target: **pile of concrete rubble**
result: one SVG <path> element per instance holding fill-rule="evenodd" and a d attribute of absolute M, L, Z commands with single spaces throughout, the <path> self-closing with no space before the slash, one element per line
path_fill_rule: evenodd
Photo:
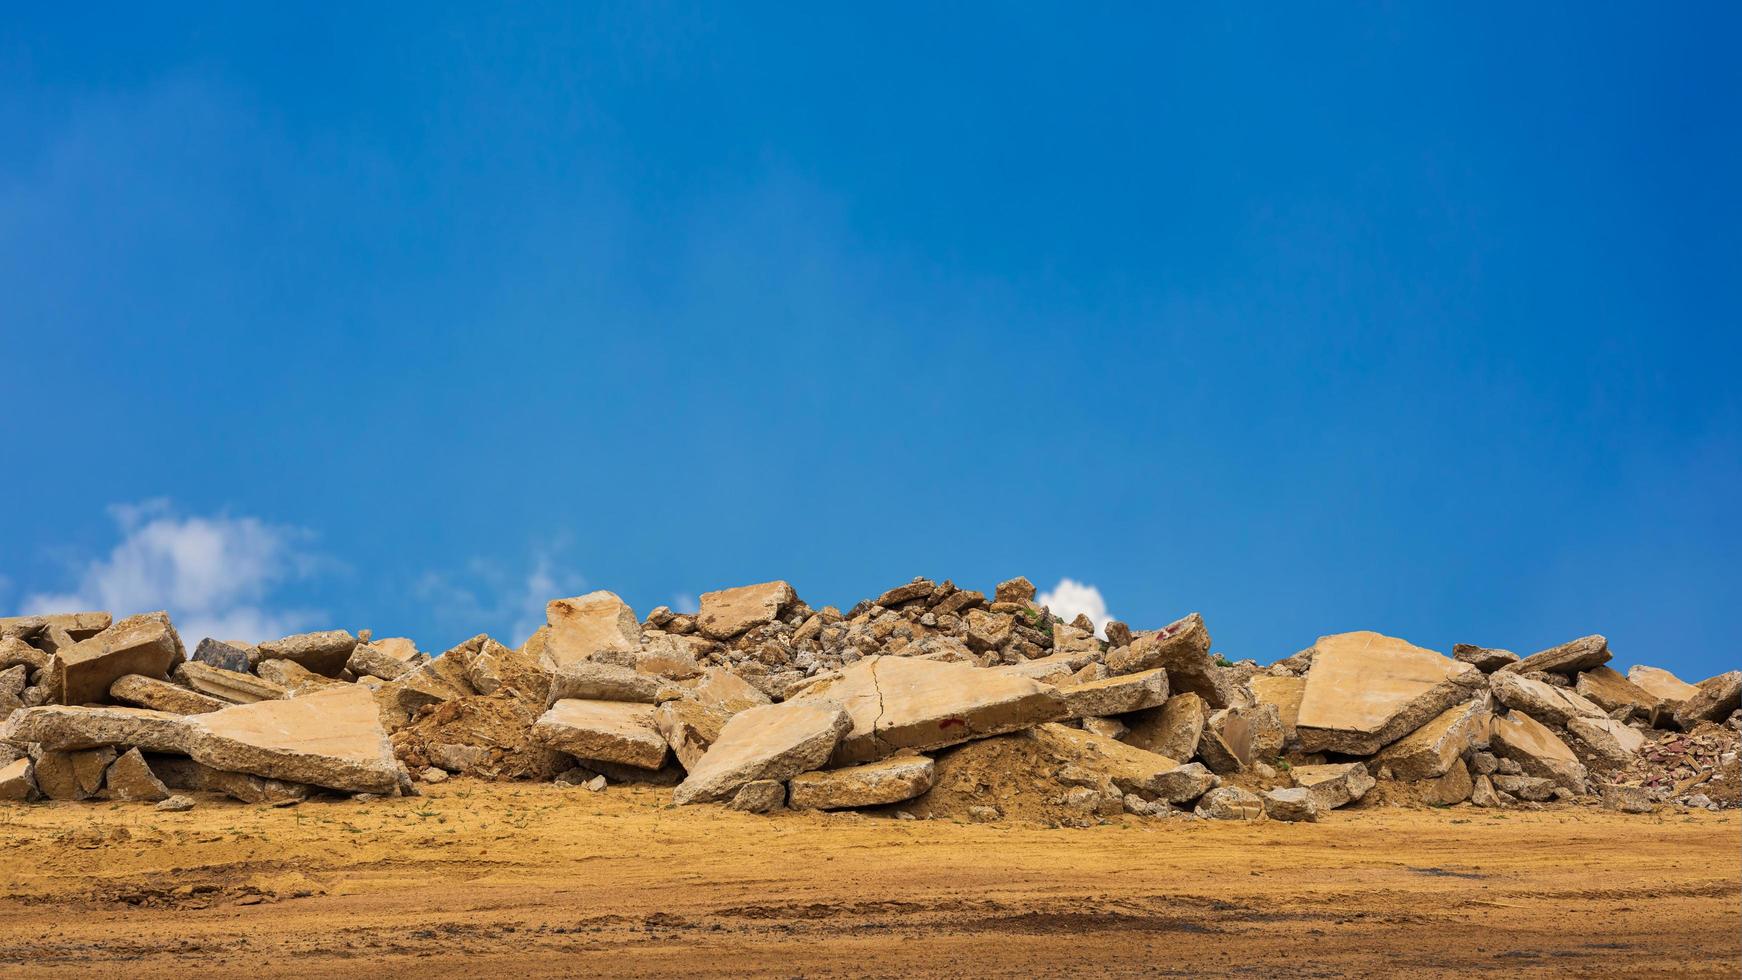
<path fill-rule="evenodd" d="M 1654 667 L 1615 671 L 1606 639 L 1590 635 L 1522 659 L 1507 651 L 1458 644 L 1451 657 L 1370 631 L 1332 635 L 1269 667 L 1219 657 L 1198 614 L 1152 631 L 1053 616 L 1021 577 L 986 594 L 920 578 L 847 610 L 809 608 L 785 581 L 708 592 L 693 616 L 656 608 L 644 621 L 609 591 L 549 602 L 546 626 L 516 649 L 482 634 L 432 658 L 408 640 L 329 630 L 255 645 L 205 638 L 190 657 L 166 614 L 76 613 L 0 620 L 0 801 L 132 799 L 185 809 L 191 793 L 217 793 L 248 802 L 293 803 L 315 793 L 404 796 L 451 777 L 546 780 L 596 790 L 624 781 L 669 786 L 676 804 L 720 803 L 746 811 L 863 809 L 898 818 L 1021 819 L 1080 827 L 1118 816 L 1306 820 L 1343 805 L 1540 806 L 1563 802 L 1645 813 L 1659 806 L 1736 807 L 1742 670 L 1690 684 Z"/>

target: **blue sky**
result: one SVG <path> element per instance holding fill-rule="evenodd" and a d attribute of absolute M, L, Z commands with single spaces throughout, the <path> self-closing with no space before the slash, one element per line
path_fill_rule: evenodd
<path fill-rule="evenodd" d="M 787 577 L 810 602 L 846 605 L 920 573 L 983 588 L 1011 575 L 1091 585 L 1112 614 L 1143 628 L 1201 609 L 1221 650 L 1269 662 L 1329 632 L 1371 627 L 1446 651 L 1459 640 L 1531 651 L 1589 631 L 1607 633 L 1621 663 L 1659 663 L 1696 678 L 1737 666 L 1742 474 L 1738 21 L 1733 6 L 1391 6 L 803 8 L 553 4 L 499 13 L 429 4 L 317 13 L 230 6 L 14 10 L 0 39 L 0 438 L 13 463 L 0 495 L 0 608 L 91 600 L 170 607 L 189 628 L 254 632 L 329 624 L 411 635 L 436 650 L 480 630 L 517 634 L 550 596 L 610 587 L 642 611 L 717 587 Z"/>

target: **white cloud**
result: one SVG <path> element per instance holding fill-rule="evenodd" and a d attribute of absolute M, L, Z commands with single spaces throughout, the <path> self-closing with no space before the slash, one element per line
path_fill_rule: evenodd
<path fill-rule="evenodd" d="M 671 598 L 670 607 L 673 612 L 684 615 L 693 615 L 699 612 L 699 600 L 695 595 L 687 593 L 678 593 Z"/>
<path fill-rule="evenodd" d="M 30 593 L 21 603 L 26 614 L 99 609 L 121 616 L 162 609 L 168 611 L 190 647 L 206 636 L 257 642 L 293 633 L 318 620 L 318 611 L 277 609 L 269 602 L 273 590 L 284 582 L 307 574 L 314 560 L 299 547 L 308 534 L 298 529 L 270 524 L 253 517 L 177 516 L 166 500 L 110 507 L 122 537 L 105 558 L 88 561 L 78 573 L 78 584 L 68 592 Z"/>
<path fill-rule="evenodd" d="M 486 631 L 518 647 L 546 622 L 546 604 L 552 599 L 582 593 L 585 581 L 579 574 L 559 568 L 550 553 L 539 554 L 524 572 L 509 572 L 501 563 L 483 559 L 471 560 L 462 574 L 428 572 L 415 585 L 415 594 L 435 610 L 439 619 L 457 633 Z"/>
<path fill-rule="evenodd" d="M 1052 590 L 1040 593 L 1035 599 L 1038 603 L 1049 608 L 1053 614 L 1062 618 L 1068 622 L 1080 613 L 1086 615 L 1095 624 L 1097 636 L 1104 636 L 1105 623 L 1111 619 L 1105 600 L 1097 587 L 1065 577 Z"/>

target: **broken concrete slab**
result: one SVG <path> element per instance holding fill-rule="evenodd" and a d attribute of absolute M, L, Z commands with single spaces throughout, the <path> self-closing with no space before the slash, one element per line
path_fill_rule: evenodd
<path fill-rule="evenodd" d="M 1527 802 L 1546 802 L 1553 799 L 1556 786 L 1556 780 L 1542 777 L 1518 775 L 1514 776 L 1497 774 L 1490 778 L 1495 789 Z"/>
<path fill-rule="evenodd" d="M 183 647 L 166 614 L 152 613 L 127 618 L 105 630 L 56 653 L 48 668 L 50 686 L 57 692 L 60 703 L 73 705 L 104 702 L 114 681 L 128 673 L 164 679 L 172 667 L 183 658 Z"/>
<path fill-rule="evenodd" d="M 746 784 L 758 780 L 784 780 L 821 767 L 855 723 L 842 703 L 817 696 L 800 700 L 752 708 L 734 715 L 722 729 L 720 735 L 674 791 L 674 803 L 687 804 L 725 800 Z"/>
<path fill-rule="evenodd" d="M 1308 752 L 1332 751 L 1350 755 L 1371 755 L 1429 721 L 1453 705 L 1470 699 L 1483 684 L 1483 676 L 1476 668 L 1395 638 L 1367 630 L 1321 637 L 1315 645 L 1296 727 L 1301 747 Z"/>
<path fill-rule="evenodd" d="M 189 661 L 178 665 L 174 673 L 175 680 L 197 692 L 234 704 L 245 704 L 285 698 L 289 692 L 281 686 L 264 680 L 251 674 L 221 669 L 199 661 Z"/>
<path fill-rule="evenodd" d="M 204 765 L 184 756 L 148 755 L 144 757 L 154 774 L 171 790 L 219 793 L 244 803 L 281 803 L 307 799 L 314 789 L 306 784 L 271 779 L 239 772 L 227 772 Z"/>
<path fill-rule="evenodd" d="M 906 748 L 923 752 L 1064 718 L 1067 708 L 1056 689 L 1028 679 L 962 664 L 873 655 L 803 689 L 800 698 L 835 700 L 847 709 L 854 725 L 835 750 L 836 766 L 874 761 Z"/>
<path fill-rule="evenodd" d="M 551 702 L 562 699 L 573 699 L 654 704 L 682 697 L 685 689 L 660 676 L 642 673 L 633 669 L 601 662 L 581 661 L 564 664 L 555 670 L 551 678 L 548 697 Z"/>
<path fill-rule="evenodd" d="M 400 785 L 400 769 L 369 689 L 354 685 L 342 685 L 284 700 L 261 701 L 183 718 L 190 728 L 185 755 L 212 768 L 345 791 L 396 795 Z"/>
<path fill-rule="evenodd" d="M 1499 672 L 1524 673 L 1538 671 L 1571 675 L 1600 666 L 1609 661 L 1611 657 L 1606 638 L 1601 635 L 1588 635 L 1539 652 L 1509 665 L 1499 668 Z"/>
<path fill-rule="evenodd" d="M 358 642 L 357 638 L 346 630 L 328 630 L 316 632 L 290 635 L 276 640 L 258 644 L 251 657 L 256 673 L 266 676 L 261 670 L 261 666 L 272 660 L 283 660 L 297 664 L 317 675 L 334 679 L 344 669 Z"/>
<path fill-rule="evenodd" d="M 1296 787 L 1271 789 L 1262 794 L 1264 811 L 1271 819 L 1286 822 L 1311 822 L 1319 819 L 1321 808 L 1316 798 L 1308 789 Z"/>
<path fill-rule="evenodd" d="M 1056 723 L 1049 723 L 1032 728 L 1027 735 L 1039 743 L 1053 757 L 1072 760 L 1074 764 L 1111 780 L 1121 793 L 1134 793 L 1147 798 L 1167 798 L 1177 792 L 1184 777 L 1178 774 L 1170 778 L 1168 774 L 1180 767 L 1179 761 L 1139 749 L 1122 742 Z"/>
<path fill-rule="evenodd" d="M 1268 762 L 1280 755 L 1285 739 L 1278 709 L 1275 704 L 1259 704 L 1251 707 L 1222 709 L 1214 712 L 1207 718 L 1198 750 L 1199 756 L 1212 771 L 1224 776 L 1237 774 L 1259 762 Z"/>
<path fill-rule="evenodd" d="M 40 749 L 32 753 L 32 775 L 39 791 L 50 800 L 77 801 L 93 798 L 100 791 L 104 773 L 118 755 L 112 747 L 105 747 L 69 752 Z"/>
<path fill-rule="evenodd" d="M 31 771 L 32 763 L 28 757 L 16 759 L 0 767 L 0 802 L 27 802 L 35 798 L 37 790 Z"/>
<path fill-rule="evenodd" d="M 663 767 L 667 753 L 667 744 L 655 727 L 653 707 L 647 704 L 577 699 L 563 699 L 555 702 L 532 727 L 528 737 L 532 742 L 567 753 L 583 760 L 599 760 L 650 770 Z"/>
<path fill-rule="evenodd" d="M 696 701 L 708 708 L 728 716 L 750 708 L 772 703 L 767 695 L 731 671 L 717 667 L 709 667 L 696 679 L 686 684 Z"/>
<path fill-rule="evenodd" d="M 1608 712 L 1627 709 L 1649 718 L 1660 703 L 1660 699 L 1610 667 L 1606 665 L 1578 673 L 1574 689 L 1580 695 Z"/>
<path fill-rule="evenodd" d="M 547 667 L 557 668 L 589 660 L 602 653 L 620 652 L 632 655 L 641 648 L 642 628 L 632 608 L 611 591 L 599 590 L 582 596 L 552 600 L 546 608 L 549 631 L 545 638 L 541 658 Z"/>
<path fill-rule="evenodd" d="M 787 789 L 783 783 L 775 780 L 757 780 L 745 784 L 734 794 L 727 806 L 731 809 L 743 812 L 762 814 L 769 813 L 782 808 L 786 805 Z"/>
<path fill-rule="evenodd" d="M 1129 730 L 1120 740 L 1137 748 L 1175 759 L 1190 759 L 1196 756 L 1208 710 L 1205 701 L 1196 693 L 1173 694 L 1162 706 L 1134 714 L 1125 720 Z"/>
<path fill-rule="evenodd" d="M 1285 739 L 1285 744 L 1297 741 L 1297 729 L 1300 706 L 1305 690 L 1305 677 L 1289 675 L 1275 676 L 1267 675 L 1258 675 L 1251 678 L 1249 684 L 1257 703 L 1274 705 L 1277 710 Z"/>
<path fill-rule="evenodd" d="M 107 746 L 138 746 L 149 751 L 179 752 L 184 750 L 190 729 L 187 716 L 143 709 L 114 706 L 91 707 L 58 705 L 46 705 L 15 711 L 0 728 L 0 740 L 18 744 L 35 743 L 51 751 L 72 752 Z"/>
<path fill-rule="evenodd" d="M 1210 654 L 1211 639 L 1200 614 L 1193 613 L 1159 630 L 1138 634 L 1127 647 L 1108 655 L 1106 664 L 1115 675 L 1162 668 L 1168 672 L 1170 690 L 1176 693 L 1197 693 L 1212 709 L 1234 705 L 1236 697 L 1231 679 Z"/>
<path fill-rule="evenodd" d="M 1168 699 L 1168 674 L 1162 667 L 1146 671 L 1109 677 L 1084 683 L 1058 687 L 1069 718 L 1080 718 L 1119 715 L 1160 706 Z"/>
<path fill-rule="evenodd" d="M 1382 750 L 1374 759 L 1375 766 L 1389 768 L 1397 779 L 1409 781 L 1441 777 L 1470 750 L 1487 746 L 1492 703 L 1487 695 L 1483 695 L 1448 709 L 1420 728 Z"/>
<path fill-rule="evenodd" d="M 1724 720 L 1742 704 L 1742 671 L 1732 671 L 1702 681 L 1698 686 L 1698 692 L 1680 705 L 1674 712 L 1674 721 L 1685 731 L 1690 731 L 1701 722 L 1716 722 Z"/>
<path fill-rule="evenodd" d="M 1570 747 L 1544 725 L 1522 712 L 1513 711 L 1502 715 L 1496 714 L 1490 724 L 1490 746 L 1494 754 L 1517 764 L 1526 774 L 1550 779 L 1575 793 L 1583 793 L 1587 784 L 1587 770 Z"/>
<path fill-rule="evenodd" d="M 65 631 L 74 641 L 82 641 L 112 626 L 111 614 L 102 610 L 82 612 L 64 613 L 9 617 L 0 617 L 0 637 L 32 637 L 50 628 Z"/>
<path fill-rule="evenodd" d="M 297 661 L 282 658 L 262 659 L 255 669 L 260 679 L 282 687 L 291 697 L 346 683 L 337 679 L 310 670 Z"/>
<path fill-rule="evenodd" d="M 1187 805 L 1221 784 L 1220 779 L 1201 764 L 1193 762 L 1179 765 L 1162 773 L 1150 782 L 1150 788 L 1155 799 L 1176 805 Z"/>
<path fill-rule="evenodd" d="M 1510 650 L 1482 647 L 1470 644 L 1458 643 L 1453 645 L 1453 659 L 1470 664 L 1486 674 L 1492 673 L 1502 668 L 1518 662 L 1520 658 Z"/>
<path fill-rule="evenodd" d="M 1469 799 L 1474 790 L 1474 781 L 1467 765 L 1461 760 L 1452 765 L 1445 773 L 1437 777 L 1408 783 L 1409 789 L 1417 802 L 1432 806 L 1451 806 Z"/>
<path fill-rule="evenodd" d="M 1322 811 L 1330 811 L 1360 799 L 1377 784 L 1364 763 L 1356 763 L 1295 766 L 1289 772 L 1297 785 L 1310 793 Z"/>
<path fill-rule="evenodd" d="M 373 642 L 368 644 L 358 643 L 347 662 L 346 668 L 357 676 L 373 676 L 385 681 L 396 680 L 422 665 L 421 656 L 414 653 L 412 657 L 403 657 L 381 645 Z"/>
<path fill-rule="evenodd" d="M 239 641 L 225 641 L 212 638 L 205 638 L 198 645 L 191 660 L 219 669 L 242 673 L 250 673 L 258 653 L 252 645 Z"/>
<path fill-rule="evenodd" d="M 789 786 L 789 805 L 794 809 L 839 809 L 887 805 L 911 799 L 928 791 L 935 780 L 935 764 L 929 757 L 918 755 L 898 755 L 876 762 L 835 770 L 806 772 L 792 777 Z"/>
<path fill-rule="evenodd" d="M 773 622 L 789 607 L 797 602 L 797 596 L 791 585 L 784 581 L 775 581 L 704 593 L 700 598 L 700 610 L 696 618 L 696 625 L 700 632 L 711 639 L 722 641 L 730 640 L 757 626 Z"/>
<path fill-rule="evenodd" d="M 542 707 L 550 701 L 551 673 L 537 655 L 508 647 L 485 635 L 476 652 L 465 665 L 464 676 L 467 683 L 480 694 L 511 697 L 528 704 Z"/>
<path fill-rule="evenodd" d="M 52 655 L 31 646 L 22 640 L 15 637 L 0 638 L 0 669 L 9 669 L 16 666 L 23 666 L 32 672 L 45 670 L 49 664 Z"/>
<path fill-rule="evenodd" d="M 1206 819 L 1229 820 L 1256 820 L 1264 815 L 1263 800 L 1256 794 L 1238 787 L 1224 786 L 1206 792 L 1196 808 L 1197 815 Z"/>
<path fill-rule="evenodd" d="M 677 699 L 660 704 L 654 711 L 654 726 L 686 771 L 693 769 L 716 739 L 731 715 L 690 699 Z"/>
<path fill-rule="evenodd" d="M 1608 717 L 1604 709 L 1570 689 L 1560 688 L 1511 672 L 1493 674 L 1491 688 L 1495 700 L 1515 711 L 1521 711 L 1548 725 L 1564 726 L 1574 717 Z"/>
<path fill-rule="evenodd" d="M 138 707 L 182 715 L 206 713 L 226 707 L 228 703 L 170 682 L 140 675 L 124 675 L 112 684 L 109 693 L 111 699 Z"/>
<path fill-rule="evenodd" d="M 1624 767 L 1633 761 L 1646 744 L 1646 737 L 1628 725 L 1608 717 L 1578 717 L 1570 720 L 1566 725 L 1570 738 L 1603 766 L 1613 769 Z"/>
<path fill-rule="evenodd" d="M 104 778 L 104 786 L 110 798 L 130 802 L 160 802 L 171 795 L 167 787 L 155 776 L 138 748 L 132 748 L 119 756 L 107 769 Z"/>
<path fill-rule="evenodd" d="M 1630 668 L 1626 678 L 1632 683 L 1663 701 L 1667 702 L 1673 709 L 1698 693 L 1698 687 L 1682 680 L 1667 670 L 1641 665 L 1637 665 Z"/>

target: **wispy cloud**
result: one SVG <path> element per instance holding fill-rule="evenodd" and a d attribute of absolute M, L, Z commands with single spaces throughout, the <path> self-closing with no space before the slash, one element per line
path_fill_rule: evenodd
<path fill-rule="evenodd" d="M 699 600 L 694 594 L 686 593 L 678 593 L 673 596 L 669 604 L 674 613 L 688 615 L 693 615 L 699 612 Z"/>
<path fill-rule="evenodd" d="M 1047 607 L 1056 615 L 1068 621 L 1080 613 L 1086 615 L 1095 624 L 1097 636 L 1104 636 L 1105 623 L 1111 618 L 1104 597 L 1097 587 L 1065 577 L 1051 590 L 1040 593 L 1036 598 L 1039 603 Z"/>
<path fill-rule="evenodd" d="M 68 591 L 31 593 L 21 603 L 26 614 L 95 609 L 108 610 L 118 617 L 158 609 L 167 610 L 190 645 L 207 636 L 256 642 L 292 633 L 319 620 L 319 611 L 279 608 L 271 599 L 280 585 L 307 575 L 317 562 L 304 548 L 310 534 L 298 528 L 271 524 L 252 516 L 179 516 L 167 500 L 110 507 L 121 538 L 107 556 L 86 562 L 76 572 L 77 584 Z"/>
<path fill-rule="evenodd" d="M 472 559 L 461 572 L 428 572 L 415 584 L 417 598 L 431 605 L 441 622 L 457 634 L 485 631 L 518 645 L 545 623 L 545 608 L 550 599 L 578 594 L 585 588 L 585 579 L 577 573 L 561 567 L 554 552 L 540 552 L 521 570 L 513 570 L 497 560 Z"/>

